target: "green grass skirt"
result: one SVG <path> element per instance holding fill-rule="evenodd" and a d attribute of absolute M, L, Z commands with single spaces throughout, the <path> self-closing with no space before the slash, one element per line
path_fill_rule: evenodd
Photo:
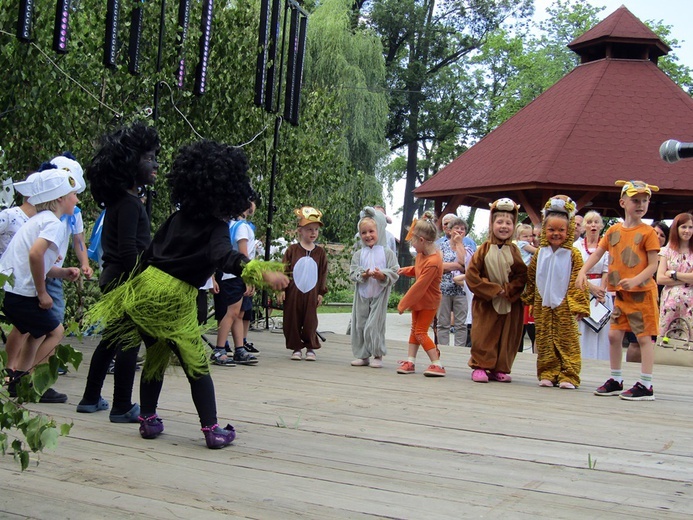
<path fill-rule="evenodd" d="M 141 273 L 106 294 L 87 313 L 84 322 L 84 328 L 97 323 L 104 328 L 103 338 L 116 340 L 126 348 L 138 347 L 141 342 L 140 332 L 157 340 L 154 345 L 148 346 L 142 376 L 147 380 L 161 379 L 172 358 L 171 344 L 175 344 L 178 348 L 186 375 L 194 379 L 209 373 L 209 362 L 207 358 L 206 347 L 201 337 L 203 331 L 197 320 L 196 300 L 198 289 L 156 268 L 150 266 Z"/>

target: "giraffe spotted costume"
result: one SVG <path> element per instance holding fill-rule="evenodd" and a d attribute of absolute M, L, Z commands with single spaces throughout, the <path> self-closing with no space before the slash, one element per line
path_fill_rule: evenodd
<path fill-rule="evenodd" d="M 531 260 L 528 271 L 528 280 L 522 298 L 525 305 L 532 305 L 536 327 L 537 373 L 539 381 L 550 381 L 555 387 L 563 383 L 567 388 L 578 387 L 580 383 L 581 356 L 578 327 L 575 314 L 590 314 L 588 290 L 579 290 L 574 283 L 583 264 L 581 253 L 573 246 L 575 227 L 575 204 L 568 196 L 556 195 L 549 200 L 542 211 L 543 219 L 540 248 Z M 568 216 L 567 238 L 561 247 L 554 252 L 547 239 L 546 226 L 547 216 L 563 213 Z"/>

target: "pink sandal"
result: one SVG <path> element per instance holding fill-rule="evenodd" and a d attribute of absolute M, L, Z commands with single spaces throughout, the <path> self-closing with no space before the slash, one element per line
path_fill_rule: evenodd
<path fill-rule="evenodd" d="M 472 380 L 475 382 L 482 383 L 486 383 L 490 380 L 485 370 L 481 369 L 474 369 L 472 373 Z"/>
<path fill-rule="evenodd" d="M 497 372 L 491 371 L 488 376 L 490 380 L 494 380 L 498 382 L 509 383 L 512 381 L 512 377 L 508 374 L 501 372 Z"/>

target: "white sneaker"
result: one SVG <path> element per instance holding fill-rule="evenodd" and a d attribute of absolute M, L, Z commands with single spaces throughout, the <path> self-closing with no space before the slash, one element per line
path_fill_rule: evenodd
<path fill-rule="evenodd" d="M 370 363 L 370 367 L 373 368 L 381 368 L 383 367 L 383 363 L 382 358 L 374 358 Z"/>
<path fill-rule="evenodd" d="M 293 360 L 298 361 L 302 360 L 302 352 L 299 350 L 295 351 L 294 351 L 290 359 Z"/>
<path fill-rule="evenodd" d="M 351 362 L 351 366 L 367 366 L 370 364 L 369 359 L 370 358 L 366 358 L 362 359 L 359 358 L 355 359 Z"/>

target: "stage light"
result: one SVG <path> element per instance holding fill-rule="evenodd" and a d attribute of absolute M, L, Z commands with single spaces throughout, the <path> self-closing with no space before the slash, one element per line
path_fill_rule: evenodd
<path fill-rule="evenodd" d="M 17 27 L 17 37 L 21 42 L 27 43 L 31 41 L 32 20 L 35 4 L 35 0 L 20 0 L 19 5 L 19 13 Z"/>
<path fill-rule="evenodd" d="M 67 52 L 68 25 L 70 5 L 70 0 L 57 0 L 53 42 L 53 50 L 60 54 L 66 54 Z"/>
<path fill-rule="evenodd" d="M 278 54 L 278 49 L 280 34 L 280 0 L 273 0 L 272 4 L 270 26 L 270 30 L 267 55 L 267 60 L 270 65 L 267 70 L 265 82 L 265 110 L 269 112 L 276 112 L 275 103 L 275 79 L 276 71 L 280 70 L 277 58 Z"/>
<path fill-rule="evenodd" d="M 298 8 L 291 8 L 291 19 L 287 65 L 287 79 L 285 95 L 284 117 L 288 122 L 294 126 L 298 126 L 298 119 L 300 95 L 304 62 L 307 22 L 307 17 L 302 15 Z"/>
<path fill-rule="evenodd" d="M 120 13 L 120 0 L 107 0 L 107 5 L 106 26 L 104 48 L 104 55 L 103 64 L 107 67 L 114 68 L 116 64 L 117 49 L 118 45 L 117 35 Z"/>
<path fill-rule="evenodd" d="M 143 11 L 141 7 L 136 7 L 131 13 L 131 17 L 129 41 L 128 54 L 129 58 L 128 69 L 131 74 L 136 75 L 140 72 L 139 60 L 140 56 L 140 45 L 142 30 Z"/>
<path fill-rule="evenodd" d="M 184 49 L 185 41 L 187 40 L 190 12 L 190 0 L 179 0 L 178 21 L 179 29 L 177 35 L 177 44 L 179 48 L 179 52 L 177 78 L 177 85 L 180 90 L 184 87 L 185 65 Z"/>
<path fill-rule="evenodd" d="M 207 80 L 207 71 L 210 49 L 212 20 L 213 16 L 213 0 L 204 0 L 202 9 L 201 30 L 199 55 L 199 59 L 196 70 L 195 83 L 193 93 L 196 95 L 201 95 L 205 93 Z"/>
<path fill-rule="evenodd" d="M 255 89 L 255 93 L 254 104 L 259 107 L 263 107 L 265 100 L 265 86 L 269 36 L 269 27 L 268 20 L 269 16 L 270 0 L 261 0 L 261 6 L 258 39 L 258 52 L 256 68 Z"/>

